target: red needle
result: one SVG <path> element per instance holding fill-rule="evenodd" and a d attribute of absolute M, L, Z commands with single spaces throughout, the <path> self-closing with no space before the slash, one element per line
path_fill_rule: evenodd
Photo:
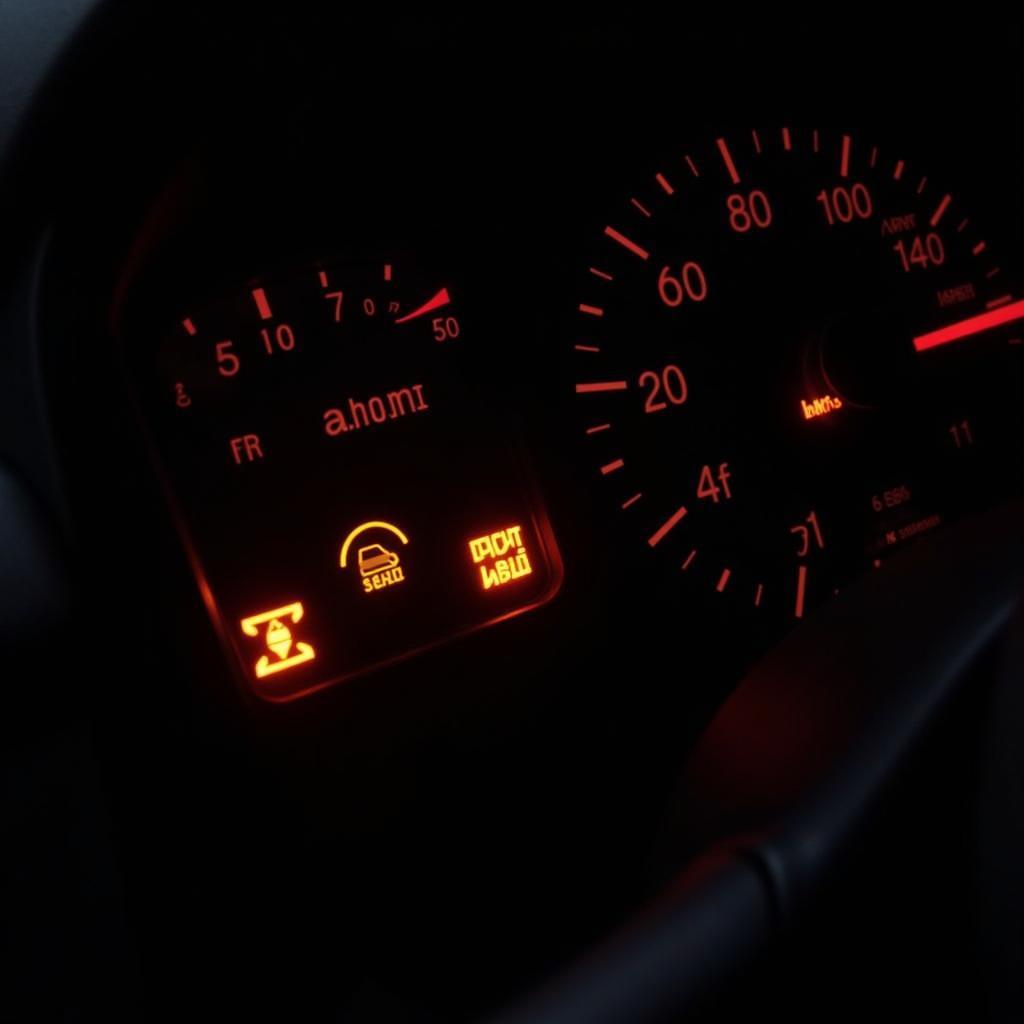
<path fill-rule="evenodd" d="M 916 351 L 921 352 L 957 341 L 1014 321 L 1024 317 L 1024 299 L 1014 302 L 978 315 L 973 316 L 928 333 L 915 337 L 913 343 Z"/>
<path fill-rule="evenodd" d="M 395 324 L 400 324 L 448 305 L 451 300 L 446 287 L 438 291 L 434 296 L 421 306 L 402 317 L 395 320 Z"/>

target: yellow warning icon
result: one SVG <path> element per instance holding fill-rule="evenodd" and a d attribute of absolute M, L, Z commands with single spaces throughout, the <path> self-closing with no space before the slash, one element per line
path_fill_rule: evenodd
<path fill-rule="evenodd" d="M 254 666 L 256 678 L 262 678 L 314 659 L 315 651 L 309 643 L 296 641 L 288 622 L 293 626 L 300 622 L 304 615 L 304 608 L 300 601 L 261 613 L 241 620 L 241 629 L 246 636 L 255 638 L 261 635 L 260 627 L 266 625 L 263 633 L 265 645 L 270 654 L 262 654 Z"/>
<path fill-rule="evenodd" d="M 399 553 L 377 542 L 358 547 L 356 559 L 364 592 L 370 594 L 405 581 L 406 577 Z M 349 551 L 356 538 L 367 531 L 386 531 L 403 544 L 408 546 L 409 540 L 403 531 L 393 524 L 378 519 L 363 523 L 350 532 L 342 546 L 339 559 L 340 568 L 348 568 Z"/>

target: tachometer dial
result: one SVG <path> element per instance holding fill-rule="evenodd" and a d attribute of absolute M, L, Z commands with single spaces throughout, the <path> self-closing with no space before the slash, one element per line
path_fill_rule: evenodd
<path fill-rule="evenodd" d="M 1020 345 L 1024 330 L 1024 304 L 983 225 L 974 220 L 964 197 L 901 153 L 848 134 L 783 127 L 721 136 L 674 152 L 611 211 L 580 272 L 572 360 L 581 443 L 626 533 L 707 601 L 758 620 L 776 631 L 907 541 L 1020 486 Z"/>
<path fill-rule="evenodd" d="M 185 310 L 154 346 L 139 340 L 128 353 L 207 605 L 251 690 L 270 701 L 288 699 L 536 606 L 553 596 L 562 571 L 554 538 L 514 437 L 474 377 L 474 332 L 451 285 L 398 262 L 327 264 L 255 281 L 222 298 Z"/>

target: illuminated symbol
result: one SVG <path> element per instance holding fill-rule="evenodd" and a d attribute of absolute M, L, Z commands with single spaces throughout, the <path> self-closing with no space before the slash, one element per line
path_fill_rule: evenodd
<path fill-rule="evenodd" d="M 361 577 L 366 577 L 399 566 L 400 560 L 397 553 L 389 551 L 380 544 L 372 544 L 359 549 L 357 559 Z"/>
<path fill-rule="evenodd" d="M 358 549 L 356 559 L 364 591 L 368 594 L 404 582 L 406 578 L 398 554 L 378 542 L 365 545 Z M 372 530 L 385 530 L 392 534 L 406 546 L 409 542 L 407 537 L 398 527 L 383 521 L 367 521 L 351 531 L 342 546 L 339 561 L 341 569 L 348 568 L 348 556 L 353 541 L 363 533 Z"/>
<path fill-rule="evenodd" d="M 185 390 L 185 385 L 181 382 L 176 382 L 175 387 L 176 403 L 177 407 L 183 409 L 187 408 L 192 404 L 192 400 Z"/>
<path fill-rule="evenodd" d="M 244 461 L 250 463 L 264 458 L 259 436 L 255 434 L 248 434 L 230 439 L 230 446 L 235 465 L 241 465 Z"/>
<path fill-rule="evenodd" d="M 810 401 L 801 399 L 801 409 L 805 419 L 809 420 L 827 415 L 842 408 L 843 402 L 839 396 L 827 395 Z"/>
<path fill-rule="evenodd" d="M 255 638 L 261 635 L 260 627 L 266 625 L 263 635 L 265 646 L 270 653 L 261 655 L 254 667 L 256 678 L 263 678 L 314 659 L 315 651 L 310 644 L 295 640 L 294 635 L 288 624 L 288 619 L 294 627 L 304 617 L 304 609 L 301 601 L 241 619 L 241 629 L 246 636 Z"/>
<path fill-rule="evenodd" d="M 469 541 L 468 545 L 473 562 L 479 568 L 482 585 L 484 590 L 502 586 L 533 572 L 522 536 L 522 526 L 515 525 Z"/>

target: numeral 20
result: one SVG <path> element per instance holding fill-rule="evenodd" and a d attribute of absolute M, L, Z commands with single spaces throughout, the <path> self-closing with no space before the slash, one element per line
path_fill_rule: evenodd
<path fill-rule="evenodd" d="M 688 389 L 684 374 L 678 366 L 668 365 L 659 372 L 648 370 L 641 373 L 638 382 L 641 388 L 651 386 L 645 402 L 645 412 L 649 414 L 668 409 L 668 404 L 681 405 L 687 401 Z M 659 395 L 663 392 L 668 402 L 660 400 Z"/>

